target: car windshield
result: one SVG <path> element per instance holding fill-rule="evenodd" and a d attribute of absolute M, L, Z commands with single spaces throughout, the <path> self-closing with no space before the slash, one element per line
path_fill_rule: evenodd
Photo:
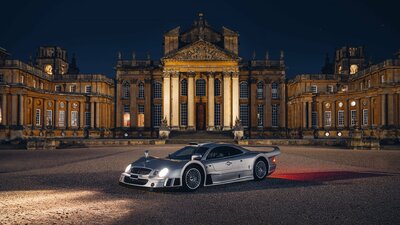
<path fill-rule="evenodd" d="M 209 149 L 205 147 L 189 146 L 187 146 L 169 155 L 170 160 L 171 159 L 184 160 L 190 160 L 192 155 L 195 154 L 199 154 L 203 156 L 206 152 Z"/>

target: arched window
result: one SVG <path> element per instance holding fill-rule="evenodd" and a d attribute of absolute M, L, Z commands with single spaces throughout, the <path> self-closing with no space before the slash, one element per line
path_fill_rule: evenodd
<path fill-rule="evenodd" d="M 219 79 L 216 79 L 214 85 L 214 92 L 215 96 L 220 96 L 221 94 L 221 83 Z"/>
<path fill-rule="evenodd" d="M 241 83 L 240 81 L 240 98 L 248 98 L 249 91 L 248 90 L 248 83 L 246 81 L 242 81 Z"/>
<path fill-rule="evenodd" d="M 181 96 L 187 96 L 188 94 L 187 84 L 187 80 L 186 79 L 182 79 L 181 82 Z"/>
<path fill-rule="evenodd" d="M 155 82 L 153 85 L 153 97 L 157 99 L 162 98 L 162 86 L 160 82 Z"/>
<path fill-rule="evenodd" d="M 262 83 L 261 81 L 257 83 L 257 99 L 262 99 L 264 96 L 264 86 L 263 81 Z"/>
<path fill-rule="evenodd" d="M 203 79 L 199 79 L 197 80 L 196 81 L 196 96 L 205 96 L 206 94 L 206 81 Z"/>
<path fill-rule="evenodd" d="M 138 87 L 138 92 L 139 92 L 138 94 L 138 98 L 143 99 L 144 99 L 144 94 L 145 96 L 144 91 L 144 84 L 143 82 L 139 82 Z"/>
<path fill-rule="evenodd" d="M 129 98 L 130 96 L 130 84 L 126 81 L 124 81 L 122 87 L 122 94 L 123 98 Z"/>
<path fill-rule="evenodd" d="M 278 83 L 274 82 L 271 84 L 272 99 L 278 99 L 279 95 L 278 97 Z"/>

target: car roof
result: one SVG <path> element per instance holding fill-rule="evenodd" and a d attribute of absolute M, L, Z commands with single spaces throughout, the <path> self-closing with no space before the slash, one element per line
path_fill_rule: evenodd
<path fill-rule="evenodd" d="M 210 142 L 208 143 L 190 143 L 191 146 L 195 146 L 204 147 L 211 148 L 219 146 L 236 146 L 236 145 L 228 143 L 218 143 Z"/>

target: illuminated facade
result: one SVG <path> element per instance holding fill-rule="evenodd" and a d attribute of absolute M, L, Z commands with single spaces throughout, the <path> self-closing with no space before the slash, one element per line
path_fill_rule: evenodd
<path fill-rule="evenodd" d="M 25 63 L 9 59 L 8 54 L 4 49 L 0 49 L 0 140 L 9 140 L 20 138 L 45 137 L 94 137 L 135 138 L 149 137 L 158 138 L 161 121 L 165 119 L 167 127 L 173 132 L 207 131 L 211 133 L 232 130 L 238 118 L 244 128 L 244 136 L 251 138 L 350 138 L 354 130 L 361 130 L 364 136 L 398 141 L 400 121 L 400 54 L 379 64 L 373 65 L 365 61 L 364 49 L 360 47 L 344 47 L 336 50 L 333 62 L 327 60 L 321 74 L 303 74 L 287 81 L 285 75 L 284 52 L 272 60 L 267 52 L 264 59 L 243 60 L 239 55 L 239 34 L 225 27 L 218 31 L 211 27 L 200 13 L 192 27 L 185 31 L 178 26 L 164 34 L 164 54 L 160 61 L 152 60 L 149 55 L 144 59 L 137 59 L 134 53 L 128 59 L 119 54 L 116 65 L 116 76 L 114 80 L 100 74 L 80 74 L 74 58 L 68 63 L 66 51 L 59 47 L 40 47 L 34 62 Z"/>

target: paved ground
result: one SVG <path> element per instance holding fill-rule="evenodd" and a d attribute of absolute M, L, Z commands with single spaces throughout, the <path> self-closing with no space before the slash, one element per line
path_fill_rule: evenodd
<path fill-rule="evenodd" d="M 173 145 L 163 146 L 145 146 L 80 149 L 67 149 L 51 151 L 24 151 L 18 150 L 0 151 L 0 224 L 60 224 L 85 224 L 89 223 L 108 224 L 400 224 L 400 151 L 358 151 L 301 147 L 281 147 L 283 153 L 278 159 L 278 168 L 275 174 L 261 182 L 248 182 L 205 188 L 193 193 L 183 193 L 175 191 L 151 192 L 141 189 L 126 188 L 118 185 L 118 179 L 121 172 L 129 162 L 143 155 L 143 149 L 150 149 L 151 155 L 164 156 L 178 147 Z"/>

